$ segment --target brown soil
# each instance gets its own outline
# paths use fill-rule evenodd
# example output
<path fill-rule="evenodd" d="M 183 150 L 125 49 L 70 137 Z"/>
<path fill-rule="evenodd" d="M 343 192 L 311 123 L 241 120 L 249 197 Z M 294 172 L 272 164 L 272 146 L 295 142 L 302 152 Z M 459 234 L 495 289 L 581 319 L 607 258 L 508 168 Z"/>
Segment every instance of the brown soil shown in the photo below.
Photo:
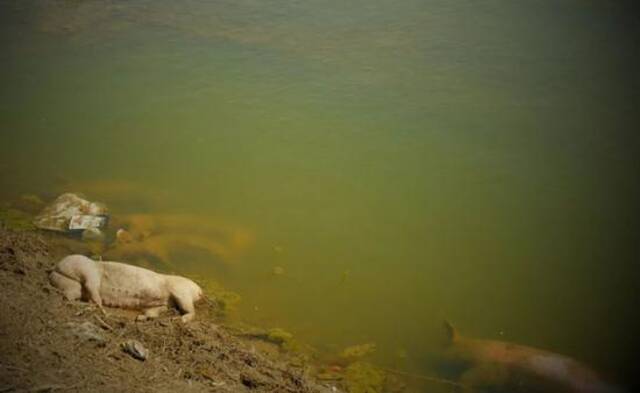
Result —
<path fill-rule="evenodd" d="M 184 325 L 171 314 L 152 321 L 136 322 L 134 313 L 124 310 L 108 309 L 106 317 L 88 303 L 66 301 L 58 291 L 48 283 L 47 274 L 60 257 L 46 236 L 28 232 L 17 233 L 0 230 L 0 365 L 0 392 L 22 391 L 37 392 L 205 392 L 335 392 L 335 387 L 318 383 L 309 375 L 310 367 L 279 350 L 277 346 L 240 338 L 230 329 L 214 322 L 215 311 L 207 304 L 199 306 L 196 321 Z M 122 344 L 128 340 L 138 340 L 150 353 L 145 361 L 137 360 L 122 349 Z"/>

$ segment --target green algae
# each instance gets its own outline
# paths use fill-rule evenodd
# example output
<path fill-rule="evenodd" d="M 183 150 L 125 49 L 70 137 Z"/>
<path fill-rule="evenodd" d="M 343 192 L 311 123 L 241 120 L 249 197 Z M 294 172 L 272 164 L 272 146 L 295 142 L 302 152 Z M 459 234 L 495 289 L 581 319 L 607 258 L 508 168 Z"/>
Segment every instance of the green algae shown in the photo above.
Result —
<path fill-rule="evenodd" d="M 355 362 L 348 366 L 345 373 L 344 382 L 349 393 L 382 393 L 384 390 L 386 377 L 386 373 L 366 362 Z"/>
<path fill-rule="evenodd" d="M 280 346 L 284 350 L 292 352 L 298 351 L 302 350 L 299 344 L 291 333 L 281 328 L 272 328 L 267 331 L 267 341 L 269 341 Z"/>
<path fill-rule="evenodd" d="M 272 342 L 281 345 L 291 342 L 294 339 L 292 334 L 280 328 L 272 328 L 267 331 L 267 339 Z"/>
<path fill-rule="evenodd" d="M 238 304 L 242 301 L 242 297 L 238 294 L 225 288 L 217 282 L 203 277 L 196 277 L 196 281 L 202 289 L 206 297 L 215 307 L 215 311 L 219 316 L 224 318 L 228 317 L 236 311 Z"/>
<path fill-rule="evenodd" d="M 354 361 L 360 359 L 373 353 L 376 349 L 376 343 L 366 343 L 364 344 L 355 345 L 345 348 L 340 354 L 340 358 L 346 359 L 350 361 Z"/>
<path fill-rule="evenodd" d="M 267 329 L 242 323 L 236 322 L 226 326 L 234 331 L 235 335 L 264 341 L 276 345 L 282 349 L 291 352 L 297 352 L 302 350 L 301 346 L 295 339 L 293 334 L 279 327 Z"/>

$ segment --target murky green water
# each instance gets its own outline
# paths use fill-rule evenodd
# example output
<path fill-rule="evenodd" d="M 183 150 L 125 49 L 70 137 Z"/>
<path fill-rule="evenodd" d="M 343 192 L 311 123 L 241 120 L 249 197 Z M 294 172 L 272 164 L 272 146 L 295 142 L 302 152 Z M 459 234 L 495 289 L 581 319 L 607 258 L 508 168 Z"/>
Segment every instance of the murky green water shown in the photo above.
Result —
<path fill-rule="evenodd" d="M 114 213 L 191 214 L 240 229 L 251 241 L 228 262 L 195 255 L 172 262 L 180 273 L 209 275 L 243 296 L 240 317 L 269 326 L 281 326 L 322 350 L 337 351 L 347 345 L 375 341 L 377 364 L 421 374 L 433 374 L 429 364 L 441 335 L 441 321 L 447 318 L 471 335 L 506 339 L 571 355 L 632 384 L 637 338 L 637 202 L 640 198 L 637 157 L 638 48 L 634 14 L 620 3 L 605 1 L 458 2 L 440 1 L 241 1 L 205 2 L 1 1 L 0 106 L 0 192 L 5 200 L 25 192 L 54 196 L 60 182 L 71 184 L 91 198 L 106 201 Z"/>

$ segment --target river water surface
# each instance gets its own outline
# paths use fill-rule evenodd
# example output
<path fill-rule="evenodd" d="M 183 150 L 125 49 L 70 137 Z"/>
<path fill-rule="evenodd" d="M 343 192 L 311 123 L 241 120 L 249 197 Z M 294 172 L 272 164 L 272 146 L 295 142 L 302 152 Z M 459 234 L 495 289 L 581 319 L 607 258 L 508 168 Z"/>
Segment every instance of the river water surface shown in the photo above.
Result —
<path fill-rule="evenodd" d="M 0 199 L 27 193 L 54 196 L 59 183 L 73 184 L 77 191 L 108 204 L 112 213 L 193 216 L 241 229 L 243 249 L 227 261 L 196 253 L 172 258 L 174 271 L 210 277 L 243 296 L 238 312 L 242 319 L 291 331 L 300 339 L 330 354 L 352 344 L 376 343 L 375 364 L 416 374 L 432 375 L 431 362 L 443 335 L 442 320 L 448 319 L 469 335 L 513 341 L 573 356 L 628 384 L 633 384 L 638 327 L 638 199 L 638 62 L 637 17 L 620 2 L 591 0 L 458 2 L 434 0 L 385 1 L 286 0 L 163 1 L 4 1 L 0 1 Z"/>

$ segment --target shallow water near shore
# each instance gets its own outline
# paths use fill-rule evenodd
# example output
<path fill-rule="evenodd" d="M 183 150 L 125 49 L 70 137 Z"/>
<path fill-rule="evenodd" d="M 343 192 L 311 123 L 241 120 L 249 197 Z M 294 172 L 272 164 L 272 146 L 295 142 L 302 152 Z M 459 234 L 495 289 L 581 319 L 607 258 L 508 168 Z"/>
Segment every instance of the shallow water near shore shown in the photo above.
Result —
<path fill-rule="evenodd" d="M 284 328 L 320 350 L 333 354 L 352 344 L 376 343 L 375 363 L 414 374 L 433 375 L 432 362 L 443 336 L 442 321 L 447 318 L 468 335 L 513 341 L 573 356 L 630 386 L 637 344 L 637 201 L 640 197 L 637 167 L 637 35 L 631 29 L 636 20 L 621 3 L 590 1 L 460 4 L 442 1 L 374 2 L 245 2 L 152 2 L 46 1 L 0 2 L 0 82 L 0 199 L 9 200 L 27 192 L 51 198 L 68 189 L 107 203 L 113 215 L 145 214 L 186 235 L 192 230 L 202 239 L 219 229 L 233 244 L 218 254 L 172 249 L 170 269 L 182 274 L 211 277 L 242 296 L 237 317 L 263 325 Z"/>

